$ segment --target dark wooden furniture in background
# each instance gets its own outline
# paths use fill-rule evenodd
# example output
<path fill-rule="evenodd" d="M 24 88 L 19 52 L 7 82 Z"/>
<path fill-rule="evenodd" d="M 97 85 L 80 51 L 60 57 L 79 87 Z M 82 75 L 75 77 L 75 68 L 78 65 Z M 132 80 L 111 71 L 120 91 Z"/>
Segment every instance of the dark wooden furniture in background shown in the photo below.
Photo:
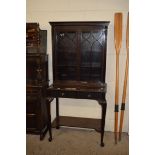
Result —
<path fill-rule="evenodd" d="M 26 26 L 26 132 L 29 133 L 39 134 L 40 135 L 40 139 L 41 141 L 44 137 L 48 129 L 48 116 L 47 111 L 46 102 L 48 102 L 46 98 L 46 91 L 48 87 L 48 55 L 46 54 L 47 46 L 47 31 L 45 30 L 40 30 L 39 25 L 38 23 L 27 23 Z"/>
<path fill-rule="evenodd" d="M 107 33 L 109 22 L 104 21 L 102 22 L 50 22 L 52 29 L 52 44 L 53 50 L 52 48 L 53 64 L 53 83 L 48 89 L 47 93 L 49 97 L 56 97 L 56 126 L 58 129 L 60 125 L 59 118 L 59 98 L 61 98 L 90 99 L 98 101 L 102 108 L 101 121 L 101 146 L 104 146 L 103 140 L 104 132 L 105 121 L 106 109 L 107 105 L 105 96 L 106 92 L 105 73 L 106 75 L 106 57 L 107 37 Z"/>

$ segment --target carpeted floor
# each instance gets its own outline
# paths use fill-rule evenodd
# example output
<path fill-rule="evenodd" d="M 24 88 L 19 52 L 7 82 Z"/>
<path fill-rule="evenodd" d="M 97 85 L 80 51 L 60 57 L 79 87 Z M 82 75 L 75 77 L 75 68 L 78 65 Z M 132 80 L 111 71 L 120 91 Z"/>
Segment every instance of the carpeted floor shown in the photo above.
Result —
<path fill-rule="evenodd" d="M 53 140 L 52 142 L 48 142 L 48 137 L 49 137 L 48 133 L 43 141 L 39 141 L 39 136 L 37 135 L 27 135 L 26 150 L 27 151 L 26 155 L 128 155 L 129 153 L 129 138 L 127 133 L 123 133 L 121 142 L 118 142 L 118 145 L 114 144 L 114 136 L 112 132 L 105 132 L 105 135 L 104 140 L 105 146 L 104 147 L 100 147 L 100 133 L 97 132 L 93 130 L 74 129 L 68 128 L 60 128 L 59 130 L 53 129 Z"/>

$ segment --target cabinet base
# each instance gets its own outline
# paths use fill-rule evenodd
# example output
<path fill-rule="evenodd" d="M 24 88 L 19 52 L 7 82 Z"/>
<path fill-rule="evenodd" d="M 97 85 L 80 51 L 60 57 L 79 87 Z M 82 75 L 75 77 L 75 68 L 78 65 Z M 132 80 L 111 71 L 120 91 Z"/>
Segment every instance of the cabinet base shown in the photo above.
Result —
<path fill-rule="evenodd" d="M 44 139 L 46 134 L 48 130 L 48 129 L 47 125 L 46 127 L 41 130 L 42 131 L 35 129 L 37 128 L 27 128 L 26 130 L 26 134 L 31 134 L 40 135 L 40 140 L 43 140 Z"/>

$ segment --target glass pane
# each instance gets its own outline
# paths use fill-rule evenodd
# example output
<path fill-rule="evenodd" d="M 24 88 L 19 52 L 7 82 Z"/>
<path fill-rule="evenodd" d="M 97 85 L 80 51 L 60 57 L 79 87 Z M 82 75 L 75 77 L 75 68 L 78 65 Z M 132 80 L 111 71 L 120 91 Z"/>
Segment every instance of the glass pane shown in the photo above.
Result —
<path fill-rule="evenodd" d="M 105 35 L 103 30 L 95 30 L 86 32 L 86 31 L 81 33 L 81 65 L 80 63 L 81 68 L 80 79 L 83 80 L 92 81 L 101 80 L 101 75 L 103 55 L 102 54 L 104 47 Z"/>
<path fill-rule="evenodd" d="M 66 32 L 57 32 L 57 44 L 56 51 L 57 67 L 57 71 L 58 71 L 57 75 L 59 80 L 76 80 L 77 78 L 77 59 L 77 37 L 76 32 L 68 32 L 64 31 Z"/>
<path fill-rule="evenodd" d="M 76 68 L 74 67 L 58 67 L 58 79 L 61 80 L 76 80 Z"/>

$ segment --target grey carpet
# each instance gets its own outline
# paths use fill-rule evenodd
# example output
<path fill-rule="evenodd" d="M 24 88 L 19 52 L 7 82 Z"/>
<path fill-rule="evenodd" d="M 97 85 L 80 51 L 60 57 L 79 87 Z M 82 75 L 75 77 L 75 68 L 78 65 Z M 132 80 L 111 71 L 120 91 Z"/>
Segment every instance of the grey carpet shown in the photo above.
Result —
<path fill-rule="evenodd" d="M 104 147 L 100 147 L 100 134 L 97 132 L 93 130 L 72 129 L 70 129 L 72 128 L 60 128 L 59 130 L 53 129 L 53 140 L 52 142 L 48 142 L 48 136 L 49 138 L 48 132 L 46 135 L 43 141 L 40 141 L 38 135 L 27 135 L 26 146 L 27 155 L 128 155 L 129 153 L 129 138 L 127 134 L 128 133 L 123 133 L 121 142 L 118 142 L 118 145 L 114 144 L 114 134 L 111 132 L 105 132 L 105 135 L 104 140 L 105 146 Z"/>

